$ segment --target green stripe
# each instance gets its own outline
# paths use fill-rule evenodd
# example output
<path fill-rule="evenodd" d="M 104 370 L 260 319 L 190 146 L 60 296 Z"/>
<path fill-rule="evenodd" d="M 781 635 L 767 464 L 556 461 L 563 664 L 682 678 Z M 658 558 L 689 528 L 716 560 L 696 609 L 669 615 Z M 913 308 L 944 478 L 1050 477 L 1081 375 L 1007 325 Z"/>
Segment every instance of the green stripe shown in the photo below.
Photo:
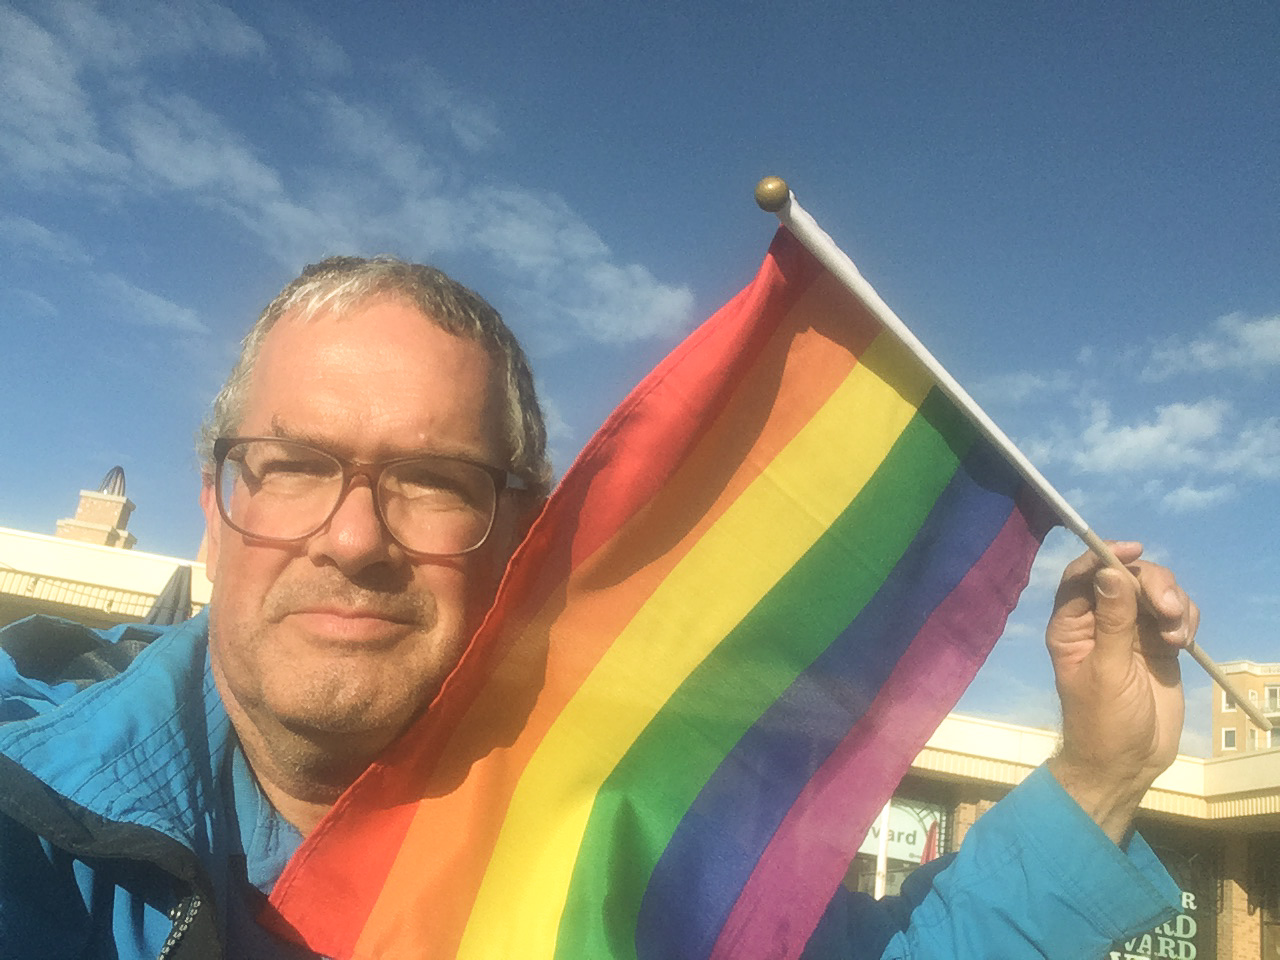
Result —
<path fill-rule="evenodd" d="M 634 935 L 640 904 L 651 873 L 682 817 L 724 757 L 765 711 L 856 616 L 879 589 L 917 533 L 975 437 L 972 425 L 934 388 L 858 496 L 801 560 L 685 681 L 625 755 L 596 798 L 574 871 L 557 939 L 556 960 L 591 958 L 635 958 Z M 691 594 L 716 588 L 711 583 L 690 585 Z M 725 576 L 732 576 L 733 557 L 725 558 Z"/>

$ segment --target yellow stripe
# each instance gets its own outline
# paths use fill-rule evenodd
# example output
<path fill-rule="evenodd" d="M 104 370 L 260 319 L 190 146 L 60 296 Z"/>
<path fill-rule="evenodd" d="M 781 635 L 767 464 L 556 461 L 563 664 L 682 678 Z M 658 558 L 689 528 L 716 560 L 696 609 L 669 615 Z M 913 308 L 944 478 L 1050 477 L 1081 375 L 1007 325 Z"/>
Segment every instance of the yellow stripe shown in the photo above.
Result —
<path fill-rule="evenodd" d="M 788 569 L 794 565 L 857 495 L 913 416 L 931 384 L 893 340 L 883 334 L 864 352 L 861 362 L 818 413 L 691 550 L 621 634 L 538 747 L 517 786 L 458 952 L 458 960 L 497 960 L 517 955 L 526 960 L 551 960 L 576 857 L 598 789 L 627 750 L 688 675 Z M 519 943 L 504 942 L 513 931 L 518 931 Z"/>

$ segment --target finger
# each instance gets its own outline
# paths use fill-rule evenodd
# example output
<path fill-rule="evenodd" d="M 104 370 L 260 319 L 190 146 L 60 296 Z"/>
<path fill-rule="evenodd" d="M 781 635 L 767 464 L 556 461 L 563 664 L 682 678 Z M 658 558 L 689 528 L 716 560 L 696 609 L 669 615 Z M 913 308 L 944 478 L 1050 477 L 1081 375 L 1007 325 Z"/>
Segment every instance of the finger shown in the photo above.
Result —
<path fill-rule="evenodd" d="M 1096 572 L 1108 562 L 1092 551 L 1086 551 L 1068 564 L 1064 570 L 1055 598 L 1055 607 L 1071 614 L 1082 614 L 1092 608 L 1095 602 L 1093 578 Z M 1131 541 L 1106 541 L 1122 564 L 1132 563 L 1141 555 L 1143 548 L 1142 543 Z"/>
<path fill-rule="evenodd" d="M 1154 564 L 1142 563 L 1131 567 L 1140 583 L 1144 600 L 1143 605 L 1152 616 L 1159 634 L 1167 643 L 1180 647 L 1186 647 L 1193 639 L 1199 623 L 1199 611 L 1168 569 Z"/>
<path fill-rule="evenodd" d="M 1101 669 L 1127 669 L 1133 655 L 1137 618 L 1137 591 L 1133 579 L 1121 571 L 1107 565 L 1094 574 L 1093 582 L 1096 601 L 1094 626 L 1095 644 L 1094 656 Z"/>
<path fill-rule="evenodd" d="M 1064 571 L 1063 580 L 1072 579 L 1079 576 L 1089 574 L 1103 565 L 1106 561 L 1090 550 L 1083 553 L 1068 564 Z M 1105 541 L 1119 560 L 1126 564 L 1135 562 L 1142 553 L 1143 547 L 1140 542 L 1132 541 Z"/>

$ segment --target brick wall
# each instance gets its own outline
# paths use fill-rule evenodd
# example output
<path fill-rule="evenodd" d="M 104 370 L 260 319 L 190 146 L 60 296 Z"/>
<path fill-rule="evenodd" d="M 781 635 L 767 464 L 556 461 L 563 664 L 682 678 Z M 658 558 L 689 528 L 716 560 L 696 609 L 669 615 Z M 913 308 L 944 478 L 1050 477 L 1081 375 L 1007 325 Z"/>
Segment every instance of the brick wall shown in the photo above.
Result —
<path fill-rule="evenodd" d="M 1241 836 L 1228 836 L 1224 842 L 1222 897 L 1218 919 L 1218 936 L 1219 960 L 1259 960 L 1261 954 L 1259 917 L 1257 913 L 1250 914 L 1248 899 L 1248 838 Z"/>

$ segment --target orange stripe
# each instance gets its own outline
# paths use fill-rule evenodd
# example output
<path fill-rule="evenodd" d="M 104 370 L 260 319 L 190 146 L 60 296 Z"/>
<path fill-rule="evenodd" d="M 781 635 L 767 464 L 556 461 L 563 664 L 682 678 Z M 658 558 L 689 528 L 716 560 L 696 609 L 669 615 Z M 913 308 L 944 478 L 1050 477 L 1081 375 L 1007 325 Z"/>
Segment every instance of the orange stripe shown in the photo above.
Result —
<path fill-rule="evenodd" d="M 556 718 L 624 626 L 689 549 L 811 417 L 852 370 L 866 341 L 851 331 L 847 305 L 837 312 L 830 307 L 848 296 L 824 273 L 796 303 L 784 324 L 743 379 L 746 384 L 656 498 L 576 570 L 563 592 L 553 595 L 521 631 L 521 639 L 496 667 L 442 755 L 428 800 L 421 803 L 355 950 L 356 958 L 393 956 L 411 941 L 416 954 L 450 959 L 456 950 L 518 776 Z M 545 656 L 547 681 L 526 713 L 515 698 L 531 696 Z M 738 465 L 712 504 L 705 502 L 708 489 L 717 489 L 716 477 Z M 835 332 L 827 317 L 842 312 Z M 786 404 L 773 403 L 780 390 L 788 394 Z M 525 619 L 517 615 L 507 622 L 511 628 Z M 674 543 L 670 531 L 687 531 Z M 845 349 L 831 347 L 838 334 Z M 632 558 L 653 558 L 639 567 Z M 618 580 L 621 557 L 626 578 Z"/>

